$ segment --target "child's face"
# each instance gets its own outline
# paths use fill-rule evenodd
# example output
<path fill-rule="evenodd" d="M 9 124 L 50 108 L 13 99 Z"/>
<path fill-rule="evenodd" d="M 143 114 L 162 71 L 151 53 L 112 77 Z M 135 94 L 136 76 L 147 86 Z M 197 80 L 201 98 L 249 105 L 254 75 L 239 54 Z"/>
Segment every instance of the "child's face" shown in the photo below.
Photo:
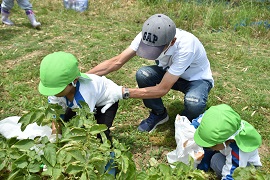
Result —
<path fill-rule="evenodd" d="M 67 85 L 65 89 L 59 93 L 54 96 L 58 97 L 62 97 L 66 96 L 73 91 L 71 90 L 75 88 L 73 86 L 69 84 L 70 85 Z"/>
<path fill-rule="evenodd" d="M 222 144 L 218 144 L 214 146 L 210 147 L 211 149 L 216 151 L 223 150 L 226 146 L 226 144 L 224 143 L 220 143 Z"/>

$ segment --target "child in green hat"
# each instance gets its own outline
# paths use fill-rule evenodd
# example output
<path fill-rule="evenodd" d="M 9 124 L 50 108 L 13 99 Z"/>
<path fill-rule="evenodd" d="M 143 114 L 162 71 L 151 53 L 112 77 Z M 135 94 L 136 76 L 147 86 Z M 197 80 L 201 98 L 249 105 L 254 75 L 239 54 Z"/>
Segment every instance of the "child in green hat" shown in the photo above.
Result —
<path fill-rule="evenodd" d="M 91 112 L 95 112 L 94 116 L 98 124 L 105 124 L 108 128 L 105 132 L 108 139 L 111 140 L 109 127 L 111 127 L 118 108 L 118 100 L 122 98 L 122 86 L 119 86 L 104 76 L 101 77 L 93 74 L 84 74 L 79 71 L 78 62 L 75 56 L 69 53 L 63 52 L 55 52 L 45 56 L 40 65 L 40 75 L 39 92 L 44 95 L 48 96 L 49 103 L 61 105 L 66 112 L 63 118 L 65 122 L 72 118 L 75 114 L 72 109 L 81 107 L 80 101 L 87 102 Z M 53 133 L 56 133 L 55 125 L 53 123 L 52 129 Z"/>
<path fill-rule="evenodd" d="M 246 121 L 242 120 L 238 113 L 237 113 L 229 106 L 225 104 L 210 107 L 207 111 L 198 118 L 193 120 L 192 124 L 199 123 L 198 127 L 195 132 L 194 137 L 195 142 L 200 146 L 205 148 L 209 148 L 218 152 L 214 154 L 211 158 L 210 163 L 210 167 L 214 170 L 217 175 L 223 179 L 233 179 L 232 175 L 234 171 L 237 167 L 245 167 L 251 165 L 256 166 L 254 167 L 262 166 L 259 155 L 258 150 L 262 142 L 261 136 L 260 135 L 253 126 Z"/>

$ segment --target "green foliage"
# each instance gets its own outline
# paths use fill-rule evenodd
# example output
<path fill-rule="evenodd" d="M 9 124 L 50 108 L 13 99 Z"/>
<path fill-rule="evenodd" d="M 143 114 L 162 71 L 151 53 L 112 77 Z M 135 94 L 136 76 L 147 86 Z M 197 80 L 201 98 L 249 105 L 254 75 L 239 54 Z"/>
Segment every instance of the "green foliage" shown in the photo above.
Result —
<path fill-rule="evenodd" d="M 48 137 L 36 138 L 35 140 L 29 139 L 17 140 L 16 138 L 6 139 L 2 137 L 0 154 L 0 158 L 3 163 L 0 167 L 1 178 L 6 178 L 10 180 L 15 179 L 19 177 L 23 177 L 27 179 L 35 178 L 40 179 L 46 178 L 53 179 L 75 179 L 79 178 L 84 179 L 142 179 L 165 179 L 170 178 L 179 179 L 179 177 L 186 179 L 192 178 L 201 179 L 205 178 L 206 174 L 201 171 L 190 169 L 193 168 L 181 163 L 176 164 L 174 169 L 165 164 L 157 164 L 154 159 L 151 167 L 145 171 L 137 171 L 131 152 L 125 145 L 116 140 L 113 140 L 113 149 L 110 143 L 106 138 L 104 131 L 108 128 L 104 125 L 96 124 L 93 118 L 93 114 L 89 112 L 88 107 L 86 103 L 81 103 L 82 108 L 77 110 L 77 116 L 67 123 L 63 122 L 63 129 L 62 138 L 57 139 L 56 142 L 50 142 Z M 22 125 L 22 131 L 30 123 L 42 124 L 51 121 L 56 121 L 60 120 L 60 106 L 50 105 L 43 109 L 43 114 L 40 109 L 27 113 L 19 120 Z M 112 157 L 114 162 L 111 168 L 117 168 L 117 175 L 114 177 L 106 172 L 111 169 L 105 170 L 105 167 Z M 96 136 L 101 133 L 102 142 Z M 115 156 L 110 156 L 110 152 L 114 152 Z"/>
<path fill-rule="evenodd" d="M 32 179 L 88 179 L 129 179 L 146 180 L 171 179 L 180 180 L 192 179 L 203 180 L 209 178 L 209 175 L 199 170 L 194 169 L 192 158 L 189 166 L 181 162 L 177 162 L 171 165 L 157 162 L 155 158 L 151 158 L 149 168 L 142 170 L 137 170 L 130 149 L 123 144 L 116 140 L 113 140 L 113 148 L 103 132 L 107 129 L 105 125 L 96 124 L 93 118 L 93 114 L 88 112 L 87 104 L 82 103 L 82 109 L 78 109 L 76 117 L 67 123 L 63 122 L 63 131 L 62 138 L 56 140 L 56 142 L 50 142 L 47 136 L 41 138 L 16 140 L 16 138 L 6 139 L 2 137 L 0 153 L 0 159 L 3 163 L 0 167 L 0 178 L 6 178 L 10 180 L 19 178 Z M 21 118 L 20 121 L 23 125 L 22 130 L 29 122 L 42 124 L 42 116 L 46 123 L 50 121 L 45 117 L 51 117 L 50 120 L 55 121 L 60 120 L 59 106 L 54 105 L 50 105 L 44 109 L 44 113 L 40 116 L 41 110 L 30 112 Z M 254 174 L 259 179 L 266 177 L 263 173 L 254 169 L 247 168 L 242 169 L 238 168 L 234 175 L 235 178 L 248 177 L 254 177 Z M 105 170 L 105 166 L 112 159 L 114 162 L 111 168 L 116 168 L 117 172 L 116 177 L 106 173 L 111 169 Z M 96 135 L 100 133 L 103 141 L 101 142 Z M 114 157 L 110 156 L 111 151 L 115 153 Z M 74 121 L 80 121 L 80 123 L 74 123 Z"/>
<path fill-rule="evenodd" d="M 248 167 L 240 167 L 236 168 L 235 172 L 234 170 L 233 178 L 237 180 L 239 179 L 239 180 L 243 179 L 248 180 L 266 180 L 270 179 L 270 175 L 265 173 L 265 172 L 259 170 L 261 169 L 257 169 L 253 166 L 250 166 Z"/>
<path fill-rule="evenodd" d="M 263 143 L 259 150 L 263 165 L 262 169 L 269 174 L 270 170 L 269 148 L 270 128 L 264 124 L 269 123 L 270 105 L 270 98 L 269 94 L 270 80 L 269 71 L 270 63 L 269 59 L 270 31 L 262 22 L 269 21 L 270 14 L 268 1 L 240 0 L 146 0 L 133 1 L 119 0 L 89 0 L 89 9 L 82 13 L 64 9 L 62 1 L 55 0 L 45 1 L 32 1 L 37 20 L 43 25 L 38 30 L 31 27 L 29 22 L 23 11 L 16 2 L 10 17 L 16 26 L 1 26 L 0 33 L 0 119 L 16 115 L 24 117 L 24 115 L 29 116 L 25 122 L 30 122 L 40 116 L 39 124 L 50 124 L 54 120 L 49 113 L 45 113 L 47 103 L 47 98 L 39 94 L 37 87 L 39 82 L 39 65 L 43 57 L 50 53 L 57 51 L 64 51 L 72 53 L 78 58 L 81 71 L 85 72 L 99 63 L 116 55 L 126 48 L 141 29 L 143 22 L 151 15 L 157 13 L 164 13 L 171 17 L 179 28 L 189 31 L 196 35 L 204 45 L 210 62 L 215 82 L 215 86 L 211 91 L 208 99 L 207 108 L 221 103 L 226 103 L 230 105 L 241 115 L 242 119 L 246 120 L 256 127 L 262 136 Z M 129 170 L 130 175 L 125 177 L 134 177 L 138 175 L 141 169 L 147 169 L 151 166 L 149 161 L 153 156 L 158 162 L 167 163 L 166 152 L 175 150 L 174 129 L 174 117 L 183 110 L 183 94 L 171 90 L 163 99 L 164 104 L 168 110 L 170 121 L 159 127 L 152 134 L 138 133 L 137 127 L 141 120 L 149 115 L 148 110 L 140 99 L 130 99 L 126 101 L 120 101 L 119 108 L 114 121 L 111 133 L 120 144 L 124 142 L 133 156 L 138 174 L 134 175 Z M 117 71 L 106 76 L 120 85 L 131 87 L 136 87 L 135 73 L 140 66 L 150 65 L 155 62 L 135 57 Z M 84 120 L 70 121 L 70 127 L 74 125 L 73 131 L 79 131 L 80 136 L 69 138 L 77 141 L 87 136 L 81 134 L 80 126 Z M 0 158 L 4 161 L 0 165 L 0 170 L 9 160 L 4 158 L 6 150 L 0 147 Z M 8 174 L 11 166 L 7 165 L 6 171 L 1 171 L 1 176 Z M 13 144 L 18 141 L 10 139 L 9 143 Z M 27 114 L 30 112 L 40 112 L 35 115 Z M 86 174 L 82 173 L 81 177 L 86 179 Z M 43 144 L 49 143 L 45 138 Z M 131 170 L 135 166 L 128 166 Z M 35 179 L 35 175 L 29 176 Z M 70 130 L 66 129 L 67 135 Z M 22 128 L 28 124 L 24 123 Z M 16 155 L 15 151 L 11 157 Z M 3 143 L 7 141 L 3 139 Z"/>

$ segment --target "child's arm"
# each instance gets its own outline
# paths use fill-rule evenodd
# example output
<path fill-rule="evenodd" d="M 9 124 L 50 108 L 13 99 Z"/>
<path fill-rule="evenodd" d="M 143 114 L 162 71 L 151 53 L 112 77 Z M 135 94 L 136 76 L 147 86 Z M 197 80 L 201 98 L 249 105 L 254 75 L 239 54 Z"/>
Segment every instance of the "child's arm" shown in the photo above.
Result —
<path fill-rule="evenodd" d="M 195 129 L 197 129 L 201 122 L 202 118 L 204 114 L 200 114 L 202 115 L 198 115 L 200 116 L 192 120 L 191 125 L 193 125 Z M 190 119 L 190 121 L 191 121 L 191 120 Z"/>
<path fill-rule="evenodd" d="M 55 124 L 54 120 L 52 123 L 52 134 L 58 134 L 56 133 L 61 134 L 61 129 L 59 124 Z M 58 125 L 58 129 L 57 131 L 57 127 Z"/>

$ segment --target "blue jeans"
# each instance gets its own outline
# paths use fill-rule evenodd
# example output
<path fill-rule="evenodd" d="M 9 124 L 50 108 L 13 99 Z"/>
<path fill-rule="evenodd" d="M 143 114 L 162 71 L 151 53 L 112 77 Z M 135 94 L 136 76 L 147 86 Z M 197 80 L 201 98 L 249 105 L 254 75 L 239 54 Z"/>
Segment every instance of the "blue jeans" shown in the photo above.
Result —
<path fill-rule="evenodd" d="M 3 0 L 1 5 L 3 10 L 8 11 L 9 11 L 13 8 L 14 4 L 14 0 Z M 28 1 L 30 0 L 17 0 L 18 5 L 23 9 L 26 10 L 32 10 L 32 4 Z"/>
<path fill-rule="evenodd" d="M 203 80 L 189 81 L 179 78 L 177 82 L 173 85 L 172 89 L 175 90 L 180 91 L 185 94 L 184 101 L 184 109 L 181 115 L 187 117 L 190 121 L 197 117 L 205 111 L 206 105 L 208 99 L 208 95 L 212 87 L 211 81 Z M 142 67 L 137 71 L 136 75 L 136 79 L 137 83 L 140 88 L 155 86 L 160 83 L 166 71 L 156 65 L 151 65 L 153 66 L 148 66 Z M 154 99 L 143 99 L 144 105 L 148 108 L 152 109 L 156 114 L 160 114 L 164 112 L 164 105 L 161 98 Z"/>

